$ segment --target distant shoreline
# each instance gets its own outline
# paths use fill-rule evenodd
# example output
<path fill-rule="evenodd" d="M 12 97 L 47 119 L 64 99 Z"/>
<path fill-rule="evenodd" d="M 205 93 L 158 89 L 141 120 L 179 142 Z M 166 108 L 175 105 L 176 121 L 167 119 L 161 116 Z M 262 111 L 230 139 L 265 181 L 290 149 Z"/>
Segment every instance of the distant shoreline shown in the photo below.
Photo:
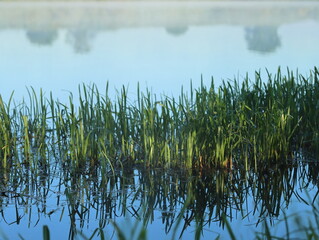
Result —
<path fill-rule="evenodd" d="M 237 1 L 233 0 L 223 1 L 175 1 L 171 2 L 165 1 L 90 1 L 49 1 L 51 2 L 37 0 L 24 2 L 20 1 L 0 1 L 0 30 L 8 28 L 47 29 L 69 28 L 70 27 L 89 26 L 96 29 L 113 29 L 137 27 L 158 27 L 201 26 L 225 24 L 232 25 L 257 26 L 266 24 L 270 26 L 274 26 L 306 20 L 310 20 L 319 21 L 319 1 L 264 1 L 260 2 L 252 1 Z"/>

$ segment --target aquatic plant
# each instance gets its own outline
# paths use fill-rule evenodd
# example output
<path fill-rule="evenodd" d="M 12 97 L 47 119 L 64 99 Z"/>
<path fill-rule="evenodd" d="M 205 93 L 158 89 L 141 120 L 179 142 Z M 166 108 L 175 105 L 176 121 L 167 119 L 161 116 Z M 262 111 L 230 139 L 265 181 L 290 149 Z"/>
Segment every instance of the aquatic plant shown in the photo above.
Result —
<path fill-rule="evenodd" d="M 57 193 L 57 206 L 62 208 L 60 219 L 65 213 L 70 219 L 69 239 L 84 235 L 78 229 L 82 229 L 85 221 L 89 221 L 90 209 L 93 208 L 100 227 L 91 235 L 103 238 L 105 225 L 112 223 L 119 238 L 126 239 L 120 226 L 114 220 L 115 216 L 131 216 L 144 223 L 141 232 L 134 232 L 136 237 L 146 239 L 147 227 L 154 219 L 154 209 L 161 209 L 165 233 L 173 232 L 175 236 L 182 236 L 191 222 L 196 224 L 195 238 L 200 239 L 203 229 L 216 220 L 228 229 L 232 238 L 236 239 L 228 222 L 238 213 L 244 218 L 249 214 L 242 206 L 250 194 L 256 206 L 249 210 L 258 215 L 265 226 L 265 232 L 255 235 L 261 238 L 274 236 L 264 219 L 279 217 L 282 205 L 288 205 L 292 195 L 296 195 L 295 185 L 303 179 L 318 185 L 317 155 L 319 147 L 319 70 L 315 68 L 307 78 L 289 71 L 284 75 L 280 70 L 274 75 L 267 73 L 267 79 L 262 79 L 261 73 L 256 72 L 254 81 L 246 78 L 242 81 L 225 82 L 216 88 L 213 81 L 209 87 L 203 84 L 196 90 L 191 85 L 189 93 L 181 89 L 179 97 L 157 96 L 146 89 L 143 93 L 137 85 L 137 100 L 129 100 L 127 88 L 123 87 L 113 100 L 108 93 L 108 84 L 103 92 L 94 85 L 79 85 L 79 99 L 75 99 L 71 92 L 67 104 L 56 100 L 51 92 L 48 99 L 41 90 L 38 95 L 33 88 L 28 89 L 27 99 L 15 104 L 13 93 L 7 103 L 0 98 L 0 158 L 1 190 L 4 195 L 0 197 L 2 208 L 8 199 L 16 198 L 16 224 L 27 212 L 31 223 L 33 210 L 51 216 L 57 209 L 48 209 L 37 202 L 46 202 L 49 191 Z M 299 229 L 309 237 L 318 237 L 317 226 L 312 223 Z M 311 167 L 308 163 L 299 163 L 299 169 L 294 165 L 298 160 L 310 159 L 316 165 Z M 43 227 L 44 239 L 49 239 L 50 232 L 48 227 Z M 29 203 L 27 211 L 18 204 L 19 200 Z M 133 172 L 134 167 L 142 167 L 143 171 Z M 62 197 L 67 205 L 59 205 Z M 127 185 L 136 190 L 127 192 Z M 182 205 L 182 212 L 174 210 Z M 177 230 L 175 225 L 178 221 L 181 227 Z M 52 190 L 52 182 L 58 183 Z M 138 178 L 140 185 L 133 184 Z M 164 169 L 155 171 L 154 167 Z M 287 228 L 287 235 L 292 232 Z M 178 171 L 184 172 L 179 176 Z"/>
<path fill-rule="evenodd" d="M 0 154 L 2 166 L 8 168 L 8 162 L 18 165 L 27 164 L 34 169 L 41 165 L 46 165 L 51 155 L 75 170 L 100 165 L 108 172 L 116 167 L 131 166 L 135 164 L 142 164 L 149 167 L 184 167 L 188 169 L 231 168 L 235 165 L 244 166 L 246 170 L 252 168 L 257 169 L 273 163 L 287 164 L 293 155 L 303 152 L 316 153 L 319 148 L 319 104 L 319 71 L 315 67 L 309 77 L 294 74 L 288 70 L 286 75 L 282 74 L 280 68 L 275 75 L 268 73 L 268 79 L 263 81 L 260 72 L 256 72 L 254 82 L 246 77 L 241 84 L 237 78 L 233 83 L 225 82 L 216 88 L 213 81 L 210 87 L 202 85 L 197 89 L 190 88 L 190 93 L 184 92 L 183 87 L 179 98 L 169 97 L 163 95 L 159 98 L 147 90 L 144 94 L 137 86 L 137 100 L 131 103 L 126 90 L 124 86 L 113 101 L 109 98 L 107 85 L 103 96 L 95 85 L 87 86 L 79 86 L 79 99 L 75 100 L 70 92 L 69 103 L 62 103 L 54 99 L 51 92 L 50 98 L 46 98 L 41 90 L 38 97 L 33 88 L 28 91 L 29 101 L 12 106 L 13 96 L 5 104 L 0 96 Z"/>

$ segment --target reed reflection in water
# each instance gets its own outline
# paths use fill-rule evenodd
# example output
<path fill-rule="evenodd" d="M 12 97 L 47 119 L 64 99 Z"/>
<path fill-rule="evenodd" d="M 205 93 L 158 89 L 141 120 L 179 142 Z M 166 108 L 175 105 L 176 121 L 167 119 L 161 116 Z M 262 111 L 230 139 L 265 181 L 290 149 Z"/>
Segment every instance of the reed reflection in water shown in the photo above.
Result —
<path fill-rule="evenodd" d="M 89 168 L 74 172 L 62 164 L 52 164 L 50 168 L 38 169 L 37 173 L 31 173 L 25 165 L 22 169 L 13 168 L 9 171 L 1 172 L 1 229 L 10 239 L 15 238 L 17 233 L 27 237 L 28 232 L 41 231 L 44 222 L 52 229 L 51 234 L 53 238 L 60 236 L 71 239 L 85 235 L 90 236 L 97 228 L 109 236 L 116 234 L 113 223 L 117 223 L 127 235 L 129 230 L 123 223 L 124 219 L 129 219 L 133 226 L 139 222 L 139 228 L 146 228 L 149 235 L 158 234 L 164 238 L 170 237 L 197 238 L 207 239 L 211 237 L 228 236 L 224 221 L 229 223 L 239 235 L 245 232 L 254 232 L 263 227 L 265 223 L 279 230 L 278 234 L 282 237 L 286 235 L 283 220 L 286 216 L 290 216 L 287 220 L 291 230 L 302 228 L 295 223 L 294 211 L 298 208 L 297 217 L 312 218 L 318 216 L 311 212 L 306 212 L 307 204 L 317 207 L 318 181 L 318 163 L 302 162 L 298 164 L 285 167 L 275 165 L 271 168 L 262 169 L 257 172 L 250 171 L 246 172 L 243 168 L 236 171 L 219 170 L 207 172 L 193 172 L 177 170 L 145 169 L 118 170 L 113 174 L 104 175 L 98 168 Z M 28 230 L 19 226 L 27 222 Z M 240 231 L 236 228 L 238 222 L 241 222 Z M 54 226 L 60 226 L 57 232 Z M 155 233 L 153 226 L 157 228 Z M 163 232 L 158 231 L 163 228 Z"/>

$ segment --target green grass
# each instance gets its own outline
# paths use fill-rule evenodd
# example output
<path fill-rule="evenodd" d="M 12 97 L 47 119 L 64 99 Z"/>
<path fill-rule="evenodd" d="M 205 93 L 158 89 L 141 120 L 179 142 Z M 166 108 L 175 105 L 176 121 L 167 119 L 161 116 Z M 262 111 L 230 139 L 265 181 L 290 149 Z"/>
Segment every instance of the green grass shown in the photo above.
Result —
<path fill-rule="evenodd" d="M 147 90 L 143 93 L 137 86 L 137 100 L 131 104 L 125 86 L 120 90 L 115 100 L 109 98 L 107 85 L 105 90 L 98 89 L 95 85 L 79 86 L 79 99 L 74 99 L 71 93 L 67 104 L 54 100 L 52 93 L 48 99 L 41 91 L 38 95 L 33 88 L 28 90 L 29 101 L 13 105 L 14 94 L 6 104 L 0 96 L 0 155 L 2 167 L 7 168 L 13 164 L 18 166 L 27 165 L 34 169 L 47 164 L 52 157 L 66 164 L 74 170 L 96 166 L 104 166 L 105 172 L 117 167 L 131 166 L 135 164 L 142 164 L 148 167 L 181 167 L 192 169 L 230 168 L 234 166 L 244 166 L 246 170 L 262 168 L 272 164 L 287 164 L 294 155 L 303 152 L 317 154 L 319 146 L 319 73 L 316 67 L 307 78 L 289 71 L 284 75 L 280 69 L 273 75 L 268 72 L 268 79 L 261 79 L 260 73 L 256 72 L 254 81 L 247 78 L 241 83 L 237 80 L 226 82 L 215 88 L 213 81 L 210 87 L 202 85 L 197 89 L 191 88 L 189 93 L 182 91 L 177 98 L 162 95 L 158 97 Z"/>

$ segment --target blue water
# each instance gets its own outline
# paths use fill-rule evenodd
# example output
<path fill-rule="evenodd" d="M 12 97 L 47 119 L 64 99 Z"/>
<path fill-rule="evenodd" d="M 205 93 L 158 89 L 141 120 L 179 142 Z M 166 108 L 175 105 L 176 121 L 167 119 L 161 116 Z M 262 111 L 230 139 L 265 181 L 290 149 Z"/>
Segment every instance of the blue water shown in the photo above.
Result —
<path fill-rule="evenodd" d="M 193 176 L 183 174 L 173 171 L 153 170 L 150 179 L 147 171 L 136 170 L 131 174 L 126 175 L 119 172 L 114 189 L 111 182 L 103 185 L 102 180 L 83 173 L 79 179 L 72 183 L 72 179 L 62 178 L 54 174 L 64 170 L 52 167 L 51 171 L 52 175 L 46 178 L 44 183 L 40 181 L 21 182 L 14 191 L 12 182 L 8 184 L 10 190 L 2 198 L 0 228 L 4 239 L 17 239 L 19 235 L 27 239 L 42 239 L 42 225 L 48 225 L 52 239 L 68 239 L 71 235 L 78 239 L 84 239 L 83 236 L 91 237 L 96 228 L 100 227 L 108 239 L 117 239 L 117 234 L 112 223 L 116 223 L 129 239 L 133 239 L 132 231 L 141 229 L 143 224 L 140 220 L 147 219 L 147 235 L 152 239 L 176 239 L 181 235 L 182 239 L 194 239 L 196 227 L 195 219 L 190 218 L 195 209 L 204 211 L 203 220 L 207 221 L 202 233 L 202 239 L 214 239 L 219 236 L 223 239 L 229 239 L 229 233 L 222 225 L 218 216 L 208 222 L 209 214 L 220 216 L 218 206 L 226 210 L 228 220 L 238 239 L 254 239 L 256 232 L 263 232 L 265 220 L 269 225 L 272 234 L 278 237 L 286 237 L 286 229 L 285 220 L 287 216 L 290 236 L 299 237 L 305 237 L 304 232 L 292 232 L 296 229 L 300 229 L 300 223 L 295 223 L 298 218 L 304 226 L 309 227 L 311 222 L 316 227 L 312 202 L 317 206 L 319 201 L 315 198 L 318 188 L 310 176 L 315 166 L 306 166 L 283 171 L 283 175 L 274 175 L 265 181 L 261 180 L 265 189 L 254 187 L 253 179 L 258 179 L 257 175 L 250 175 L 247 179 L 243 178 L 236 180 L 226 175 L 231 173 L 214 171 L 205 177 Z M 187 189 L 190 185 L 197 195 L 195 205 L 187 210 L 182 210 L 187 197 Z M 227 201 L 220 205 L 216 201 L 220 195 L 227 197 Z M 226 181 L 213 184 L 225 177 L 233 181 L 232 186 Z M 234 191 L 233 186 L 239 187 L 241 183 L 246 187 L 241 191 Z M 209 182 L 192 183 L 194 179 L 205 179 Z M 178 225 L 178 215 L 183 212 L 183 217 Z M 71 225 L 77 234 L 70 235 Z M 172 224 L 165 227 L 166 220 Z M 151 214 L 146 218 L 148 210 Z M 183 231 L 184 224 L 188 227 Z M 138 232 L 134 235 L 137 240 Z M 185 219 L 192 219 L 189 223 Z M 210 209 L 209 204 L 215 208 Z M 275 197 L 277 192 L 279 197 Z M 217 186 L 213 188 L 208 186 Z"/>
<path fill-rule="evenodd" d="M 179 19 L 162 19 L 161 15 L 150 18 L 146 11 L 132 16 L 113 15 L 120 23 L 106 22 L 87 12 L 81 21 L 76 24 L 65 16 L 66 20 L 59 24 L 53 16 L 45 17 L 46 22 L 29 21 L 25 23 L 17 17 L 17 23 L 0 23 L 0 79 L 1 87 L 0 94 L 7 100 L 14 89 L 17 101 L 27 95 L 26 86 L 31 86 L 36 89 L 43 88 L 48 95 L 51 90 L 61 101 L 68 101 L 69 90 L 77 97 L 77 86 L 82 83 L 96 83 L 102 93 L 108 80 L 111 97 L 117 94 L 115 90 L 128 85 L 132 99 L 134 99 L 138 81 L 141 85 L 141 89 L 150 88 L 156 94 L 178 95 L 182 86 L 188 91 L 191 79 L 195 88 L 200 85 L 201 77 L 205 84 L 209 85 L 213 76 L 217 86 L 223 80 L 241 79 L 248 75 L 253 78 L 256 70 L 260 70 L 265 74 L 265 68 L 274 74 L 280 66 L 284 71 L 287 67 L 309 77 L 309 71 L 319 63 L 319 21 L 311 10 L 319 7 L 316 1 L 310 5 L 300 3 L 300 9 L 305 6 L 305 13 L 293 20 L 284 16 L 277 20 L 273 20 L 271 14 L 261 20 L 248 14 L 237 21 L 230 16 L 219 20 L 219 16 L 212 15 L 202 19 L 187 20 L 187 27 L 182 27 Z M 35 5 L 33 14 L 43 11 Z M 166 20 L 169 25 L 178 25 L 174 28 L 165 26 Z M 143 18 L 152 22 L 143 24 Z M 307 10 L 312 13 L 307 16 Z"/>
<path fill-rule="evenodd" d="M 102 20 L 84 8 L 79 9 L 85 13 L 82 21 L 74 23 L 74 19 L 62 14 L 73 6 L 61 6 L 61 10 L 56 12 L 44 11 L 41 4 L 24 5 L 5 3 L 0 4 L 0 95 L 7 101 L 13 90 L 16 103 L 27 97 L 26 87 L 33 86 L 37 92 L 41 87 L 47 95 L 52 91 L 54 96 L 63 102 L 67 102 L 71 91 L 76 98 L 79 84 L 96 83 L 102 95 L 107 82 L 109 82 L 109 95 L 114 97 L 122 85 L 129 87 L 129 95 L 133 102 L 136 96 L 137 83 L 141 83 L 141 89 L 150 88 L 155 94 L 179 95 L 182 84 L 187 92 L 191 80 L 194 87 L 199 86 L 201 79 L 208 86 L 213 76 L 217 86 L 223 80 L 242 79 L 247 75 L 253 78 L 254 72 L 260 70 L 265 77 L 266 69 L 275 74 L 279 65 L 283 70 L 287 67 L 309 77 L 309 71 L 319 63 L 319 21 L 314 12 L 318 7 L 318 3 L 298 3 L 298 7 L 305 13 L 295 18 L 283 16 L 279 19 L 271 14 L 262 21 L 253 14 L 254 8 L 239 19 L 220 18 L 215 6 L 207 5 L 215 9 L 207 19 L 193 18 L 189 19 L 185 17 L 187 24 L 181 23 L 178 17 L 161 18 L 162 11 L 156 14 L 160 4 L 153 6 L 151 18 L 143 3 L 136 7 L 145 9 L 132 17 L 129 11 L 112 15 L 115 23 L 108 18 Z M 64 193 L 66 186 L 59 187 L 59 176 L 50 176 L 50 187 L 39 187 L 23 183 L 18 189 L 6 196 L 0 196 L 1 207 L 0 228 L 3 235 L 0 239 L 18 239 L 20 234 L 26 239 L 42 239 L 42 225 L 48 225 L 50 229 L 51 239 L 67 239 L 70 231 L 69 201 Z M 259 219 L 258 214 L 253 214 L 254 204 L 251 191 L 242 204 L 243 213 L 233 210 L 231 225 L 238 238 L 254 239 L 253 233 L 263 229 L 263 223 L 256 225 Z M 285 236 L 284 212 L 289 216 L 297 212 L 300 220 L 313 216 L 312 207 L 304 203 L 297 194 L 293 194 L 289 202 L 288 209 L 282 195 L 280 215 L 272 218 L 274 225 L 272 229 L 279 236 Z M 113 203 L 117 203 L 116 211 L 110 216 L 126 233 L 130 238 L 130 230 L 135 229 L 136 217 L 132 217 L 132 206 L 138 207 L 143 199 L 137 199 L 133 204 L 134 187 L 130 186 L 126 191 L 130 196 L 127 201 L 129 211 L 124 215 L 118 199 L 122 188 L 111 192 Z M 163 209 L 157 205 L 147 227 L 148 236 L 152 239 L 172 239 L 171 232 L 167 235 L 163 223 Z M 91 236 L 100 223 L 101 216 L 91 207 L 83 222 L 76 216 L 76 228 L 86 236 Z M 212 222 L 210 226 L 205 225 L 203 239 L 212 239 L 219 235 L 224 239 L 229 239 L 229 233 L 219 226 L 220 222 Z M 293 190 L 310 203 L 317 192 L 317 186 L 312 183 L 304 189 L 299 181 Z M 113 224 L 102 217 L 107 223 L 103 230 L 108 237 L 115 239 Z M 184 232 L 182 239 L 194 239 L 195 228 L 193 223 Z M 86 186 L 78 192 L 80 205 L 87 204 Z M 178 204 L 171 211 L 165 212 L 169 215 L 178 215 L 182 208 L 182 204 Z M 140 173 L 135 171 L 135 188 L 139 189 L 141 185 L 136 176 Z M 183 222 L 178 227 L 175 238 L 182 232 Z M 31 16 L 23 15 L 26 10 L 31 11 Z M 120 4 L 114 7 L 128 10 Z M 290 221 L 289 226 L 294 229 L 294 221 Z M 3 184 L 0 189 L 6 189 L 7 185 Z M 52 20 L 41 21 L 41 17 Z M 198 7 L 199 11 L 208 6 Z M 252 7 L 246 3 L 247 10 Z M 48 191 L 47 195 L 40 191 Z M 115 218 L 115 213 L 120 216 Z"/>

